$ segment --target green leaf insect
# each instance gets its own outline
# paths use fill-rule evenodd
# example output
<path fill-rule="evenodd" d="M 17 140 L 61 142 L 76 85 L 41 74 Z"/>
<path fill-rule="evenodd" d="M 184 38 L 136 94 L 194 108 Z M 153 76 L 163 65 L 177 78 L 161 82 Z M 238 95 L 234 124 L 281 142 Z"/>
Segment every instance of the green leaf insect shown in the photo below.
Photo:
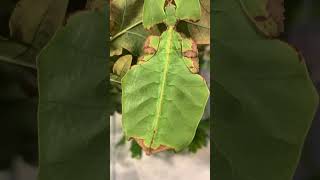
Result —
<path fill-rule="evenodd" d="M 198 53 L 196 44 L 193 40 L 182 37 L 175 29 L 175 25 L 177 21 L 176 14 L 176 7 L 170 3 L 165 9 L 166 17 L 164 22 L 167 26 L 167 30 L 162 33 L 161 36 L 149 36 L 146 41 L 144 47 L 144 55 L 139 59 L 138 63 L 131 68 L 122 79 L 122 109 L 123 115 L 122 124 L 125 135 L 127 139 L 134 139 L 140 145 L 147 155 L 153 154 L 161 151 L 168 150 L 180 151 L 189 145 L 192 141 L 195 135 L 196 130 L 204 111 L 209 95 L 209 90 L 205 81 L 198 73 L 199 69 L 198 58 Z"/>

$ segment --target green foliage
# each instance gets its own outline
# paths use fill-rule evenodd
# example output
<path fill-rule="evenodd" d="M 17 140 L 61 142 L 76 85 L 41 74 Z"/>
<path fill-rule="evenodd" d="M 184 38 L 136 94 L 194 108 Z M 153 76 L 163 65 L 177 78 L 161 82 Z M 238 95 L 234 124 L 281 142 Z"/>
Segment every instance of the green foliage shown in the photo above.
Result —
<path fill-rule="evenodd" d="M 142 11 L 143 1 L 139 0 L 129 0 L 131 1 L 123 0 L 114 0 L 110 5 L 110 32 L 111 36 L 110 38 L 111 44 L 111 48 L 110 53 L 114 55 L 114 51 L 119 51 L 119 49 L 124 48 L 134 55 L 138 56 L 141 52 L 143 43 L 146 38 L 150 33 L 142 27 Z"/>
<path fill-rule="evenodd" d="M 195 136 L 192 141 L 188 147 L 188 151 L 193 152 L 191 153 L 196 153 L 197 151 L 198 150 L 202 148 L 202 147 L 206 147 L 208 142 L 209 132 L 210 131 L 209 120 L 202 120 L 204 121 L 200 121 L 200 123 L 196 131 Z"/>
<path fill-rule="evenodd" d="M 57 27 L 61 25 L 64 19 L 67 6 L 69 0 L 57 0 L 50 4 L 50 0 L 36 0 L 38 1 L 30 0 L 20 0 L 16 6 L 15 10 L 13 12 L 10 21 L 10 26 L 11 36 L 14 38 L 19 38 L 23 42 L 31 44 L 37 41 L 43 46 L 46 39 L 42 40 L 41 38 L 48 38 L 56 31 Z"/>
<path fill-rule="evenodd" d="M 107 83 L 108 72 L 107 61 L 108 55 L 106 50 L 107 46 L 105 38 L 106 27 L 106 9 L 102 12 L 84 11 L 71 17 L 66 25 L 58 31 L 54 37 L 42 51 L 38 58 L 39 91 L 40 95 L 38 112 L 39 126 L 40 156 L 40 165 L 39 180 L 55 180 L 59 179 L 78 180 L 86 180 L 90 179 L 101 180 L 108 179 L 106 169 L 108 162 L 106 155 L 108 151 L 107 143 L 108 135 L 107 117 L 109 116 L 110 100 L 107 93 L 108 88 Z"/>
<path fill-rule="evenodd" d="M 138 145 L 136 141 L 131 141 L 130 152 L 131 150 L 131 157 L 133 158 L 140 159 L 142 156 L 142 150 L 140 146 Z"/>
<path fill-rule="evenodd" d="M 121 81 L 122 78 L 130 68 L 131 67 L 132 59 L 132 55 L 123 55 L 125 56 L 121 56 L 115 63 L 113 67 L 113 73 L 117 75 L 119 81 Z"/>
<path fill-rule="evenodd" d="M 297 165 L 303 144 L 315 112 L 318 101 L 318 96 L 309 77 L 302 57 L 291 47 L 287 43 L 274 39 L 270 39 L 260 32 L 247 15 L 246 11 L 240 4 L 238 0 L 215 1 L 213 18 L 216 26 L 213 40 L 215 49 L 213 65 L 214 78 L 213 95 L 214 120 L 212 124 L 213 134 L 213 168 L 215 172 L 212 178 L 222 180 L 271 180 L 291 180 Z"/>
<path fill-rule="evenodd" d="M 270 37 L 274 37 L 279 36 L 280 32 L 284 31 L 283 30 L 283 26 L 284 14 L 283 16 L 284 9 L 283 4 L 283 0 L 262 0 L 258 1 L 252 0 L 239 0 L 241 4 L 243 9 L 246 13 L 251 21 L 256 25 L 257 29 L 267 36 Z"/>
<path fill-rule="evenodd" d="M 53 35 L 56 30 L 64 22 L 68 0 L 50 1 L 37 1 L 23 0 L 19 1 L 11 0 L 1 1 L 0 13 L 1 19 L 1 32 L 4 37 L 0 37 L 0 71 L 1 83 L 0 94 L 1 118 L 2 122 L 0 131 L 1 137 L 0 141 L 3 142 L 0 154 L 0 168 L 9 167 L 12 160 L 17 154 L 21 155 L 27 162 L 35 165 L 37 162 L 37 151 L 38 147 L 37 140 L 37 107 L 38 103 L 36 57 L 41 50 Z M 10 21 L 6 17 L 10 17 Z"/>
<path fill-rule="evenodd" d="M 30 47 L 30 46 L 17 42 L 6 39 L 2 39 L 4 40 L 0 40 L 0 61 L 15 65 L 17 65 L 31 68 L 35 69 L 35 64 L 34 66 L 33 61 L 35 61 L 34 57 L 25 56 L 24 54 Z"/>
<path fill-rule="evenodd" d="M 11 37 L 18 40 L 31 46 L 23 53 L 23 55 L 30 58 L 22 58 L 25 59 L 29 59 L 28 63 L 35 65 L 35 58 L 38 53 L 46 44 L 56 31 L 62 24 L 65 17 L 67 7 L 68 3 L 68 0 L 58 0 L 54 1 L 48 0 L 20 0 L 17 4 L 11 16 L 9 24 Z"/>

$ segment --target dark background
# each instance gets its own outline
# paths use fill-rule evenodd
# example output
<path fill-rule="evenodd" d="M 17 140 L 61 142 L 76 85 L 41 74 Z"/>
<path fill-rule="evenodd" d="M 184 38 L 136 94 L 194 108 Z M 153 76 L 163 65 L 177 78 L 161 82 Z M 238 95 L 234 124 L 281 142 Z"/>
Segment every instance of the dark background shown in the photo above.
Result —
<path fill-rule="evenodd" d="M 287 18 L 286 23 L 286 29 L 282 36 L 283 39 L 288 41 L 299 49 L 303 55 L 311 77 L 317 89 L 318 93 L 320 93 L 320 0 L 306 0 L 296 1 L 288 0 L 285 1 L 286 7 L 286 14 Z M 318 106 L 318 110 L 310 130 L 306 139 L 300 162 L 295 175 L 294 180 L 320 180 L 320 113 L 320 109 Z"/>

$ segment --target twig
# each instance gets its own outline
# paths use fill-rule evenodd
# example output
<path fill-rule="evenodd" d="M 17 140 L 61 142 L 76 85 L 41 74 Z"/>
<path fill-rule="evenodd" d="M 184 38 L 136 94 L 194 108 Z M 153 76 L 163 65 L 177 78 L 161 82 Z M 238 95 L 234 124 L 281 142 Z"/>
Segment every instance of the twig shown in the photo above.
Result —
<path fill-rule="evenodd" d="M 137 26 L 142 23 L 142 19 L 141 21 L 139 21 L 132 25 L 124 29 L 112 37 L 110 37 L 110 41 L 112 41 L 128 31 L 129 30 Z"/>

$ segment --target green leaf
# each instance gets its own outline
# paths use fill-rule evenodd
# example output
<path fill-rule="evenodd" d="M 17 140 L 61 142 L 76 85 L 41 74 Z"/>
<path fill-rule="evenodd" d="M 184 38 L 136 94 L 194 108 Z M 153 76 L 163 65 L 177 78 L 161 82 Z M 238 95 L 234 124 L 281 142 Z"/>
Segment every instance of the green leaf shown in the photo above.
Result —
<path fill-rule="evenodd" d="M 111 46 L 110 49 L 110 57 L 114 56 L 118 56 L 122 54 L 123 52 L 123 48 L 121 48 L 115 49 L 115 48 Z"/>
<path fill-rule="evenodd" d="M 198 0 L 175 0 L 175 3 L 177 7 L 176 10 L 176 17 L 181 20 L 190 20 L 195 21 L 199 20 L 201 16 L 201 12 L 200 1 Z"/>
<path fill-rule="evenodd" d="M 132 27 L 129 31 L 129 29 L 124 31 L 124 33 L 120 33 L 122 34 L 116 38 L 111 40 L 112 46 L 111 53 L 115 53 L 114 50 L 121 48 L 123 48 L 127 50 L 131 53 L 136 56 L 140 55 L 142 51 L 143 44 L 148 35 L 150 35 L 150 33 L 146 31 L 141 24 L 134 27 Z"/>
<path fill-rule="evenodd" d="M 54 1 L 48 0 L 20 0 L 17 4 L 14 10 L 10 19 L 10 26 L 11 36 L 22 41 L 26 43 L 34 43 L 34 41 L 39 41 L 39 47 L 44 45 L 48 38 L 50 38 L 56 30 L 62 23 L 64 19 L 68 2 L 68 0 L 58 0 Z"/>
<path fill-rule="evenodd" d="M 215 49 L 213 65 L 214 80 L 213 89 L 213 112 L 214 116 L 213 127 L 213 168 L 217 170 L 213 175 L 213 179 L 226 180 L 291 180 L 297 166 L 304 141 L 314 115 L 318 101 L 318 96 L 310 79 L 305 65 L 294 48 L 279 40 L 271 40 L 256 31 L 255 26 L 248 18 L 237 0 L 230 1 L 217 1 L 214 5 L 214 12 L 215 31 L 213 39 Z M 234 32 L 242 32 L 240 36 Z"/>
<path fill-rule="evenodd" d="M 200 75 L 191 73 L 188 66 L 184 63 L 191 63 L 182 56 L 182 48 L 188 45 L 181 46 L 182 38 L 173 28 L 169 28 L 168 30 L 162 33 L 158 47 L 158 52 L 153 55 L 147 62 L 133 66 L 122 79 L 122 93 L 123 129 L 127 138 L 134 138 L 144 149 L 148 153 L 158 152 L 159 149 L 164 149 L 168 148 L 180 151 L 191 143 L 204 110 L 209 95 L 209 91 L 204 80 Z M 151 46 L 156 44 L 156 39 L 150 40 Z"/>
<path fill-rule="evenodd" d="M 29 56 L 30 61 L 35 65 L 35 58 L 37 54 L 47 43 L 56 31 L 62 24 L 64 20 L 67 7 L 68 3 L 68 0 L 57 0 L 53 1 L 49 0 L 20 0 L 17 4 L 13 12 L 9 23 L 10 27 L 10 31 L 12 38 L 16 39 L 25 43 L 32 45 L 32 48 L 27 49 L 24 56 Z"/>
<path fill-rule="evenodd" d="M 283 26 L 284 17 L 283 12 L 284 14 L 283 0 L 262 0 L 258 1 L 254 0 L 239 0 L 241 4 L 243 9 L 248 16 L 251 21 L 256 25 L 257 29 L 263 33 L 265 35 L 269 37 L 274 37 L 279 36 L 280 32 L 283 32 L 284 27 Z"/>
<path fill-rule="evenodd" d="M 142 11 L 143 1 L 137 0 L 129 0 L 131 1 L 125 0 L 113 0 L 110 5 L 110 25 L 111 23 L 110 32 L 112 36 L 113 36 L 131 26 L 137 23 L 142 23 Z"/>
<path fill-rule="evenodd" d="M 136 141 L 131 141 L 130 152 L 131 150 L 131 156 L 132 158 L 141 159 L 142 155 L 142 150 L 140 146 L 138 145 Z"/>
<path fill-rule="evenodd" d="M 259 32 L 256 29 L 252 24 L 242 9 L 239 5 L 238 0 L 229 0 L 227 1 L 214 1 L 215 3 L 211 5 L 213 8 L 213 16 L 212 14 L 214 24 L 212 26 L 216 27 L 213 34 L 213 39 L 234 40 L 255 40 L 260 39 L 262 40 L 266 38 Z M 241 32 L 241 36 L 237 33 L 234 32 Z"/>
<path fill-rule="evenodd" d="M 105 8 L 104 12 L 82 12 L 75 15 L 70 18 L 66 26 L 59 30 L 47 46 L 41 52 L 38 58 L 39 94 L 40 93 L 38 114 L 39 124 L 40 158 L 40 165 L 39 180 L 86 180 L 90 179 L 99 180 L 103 180 L 108 179 L 107 174 L 107 168 L 108 162 L 107 155 L 108 151 L 107 142 L 108 133 L 107 121 L 109 114 L 110 99 L 108 99 L 108 87 L 107 83 L 109 76 L 107 61 L 108 56 L 106 39 L 107 25 L 107 13 Z"/>
<path fill-rule="evenodd" d="M 112 85 L 117 88 L 121 89 L 121 79 L 118 75 L 111 73 L 110 76 L 110 81 L 111 85 Z"/>
<path fill-rule="evenodd" d="M 21 54 L 30 46 L 12 40 L 11 38 L 0 36 L 0 78 L 1 82 L 0 89 L 0 112 L 1 116 L 0 133 L 0 140 L 1 144 L 0 153 L 0 169 L 2 170 L 11 168 L 12 160 L 17 155 L 21 156 L 27 163 L 35 165 L 37 158 L 37 102 L 38 104 L 37 94 L 35 65 L 26 59 L 21 59 Z M 1 32 L 5 35 L 9 29 L 7 20 L 5 20 L 12 12 L 15 6 L 16 2 L 9 0 L 2 0 L 0 7 L 0 22 Z"/>
<path fill-rule="evenodd" d="M 24 54 L 28 49 L 30 47 L 20 43 L 8 40 L 0 40 L 0 61 L 8 63 L 17 65 L 31 68 L 35 69 L 36 67 L 32 62 L 33 60 L 34 59 L 29 56 L 24 55 Z"/>
<path fill-rule="evenodd" d="M 132 55 L 123 55 L 125 56 L 121 56 L 116 62 L 113 67 L 113 72 L 120 77 L 120 79 L 125 75 L 130 68 L 131 67 L 132 59 Z"/>
<path fill-rule="evenodd" d="M 209 120 L 202 120 L 199 125 L 196 131 L 195 137 L 193 139 L 191 143 L 188 147 L 188 150 L 193 153 L 195 153 L 200 149 L 203 147 L 207 146 L 209 134 Z"/>
<path fill-rule="evenodd" d="M 112 47 L 111 52 L 112 52 L 116 49 L 125 48 L 134 55 L 138 56 L 141 52 L 143 44 L 146 38 L 150 33 L 144 29 L 142 23 L 143 1 L 139 0 L 113 0 L 111 4 L 110 11 L 111 9 L 110 16 L 110 31 L 111 35 L 110 39 Z M 158 32 L 155 28 L 154 33 Z"/>

